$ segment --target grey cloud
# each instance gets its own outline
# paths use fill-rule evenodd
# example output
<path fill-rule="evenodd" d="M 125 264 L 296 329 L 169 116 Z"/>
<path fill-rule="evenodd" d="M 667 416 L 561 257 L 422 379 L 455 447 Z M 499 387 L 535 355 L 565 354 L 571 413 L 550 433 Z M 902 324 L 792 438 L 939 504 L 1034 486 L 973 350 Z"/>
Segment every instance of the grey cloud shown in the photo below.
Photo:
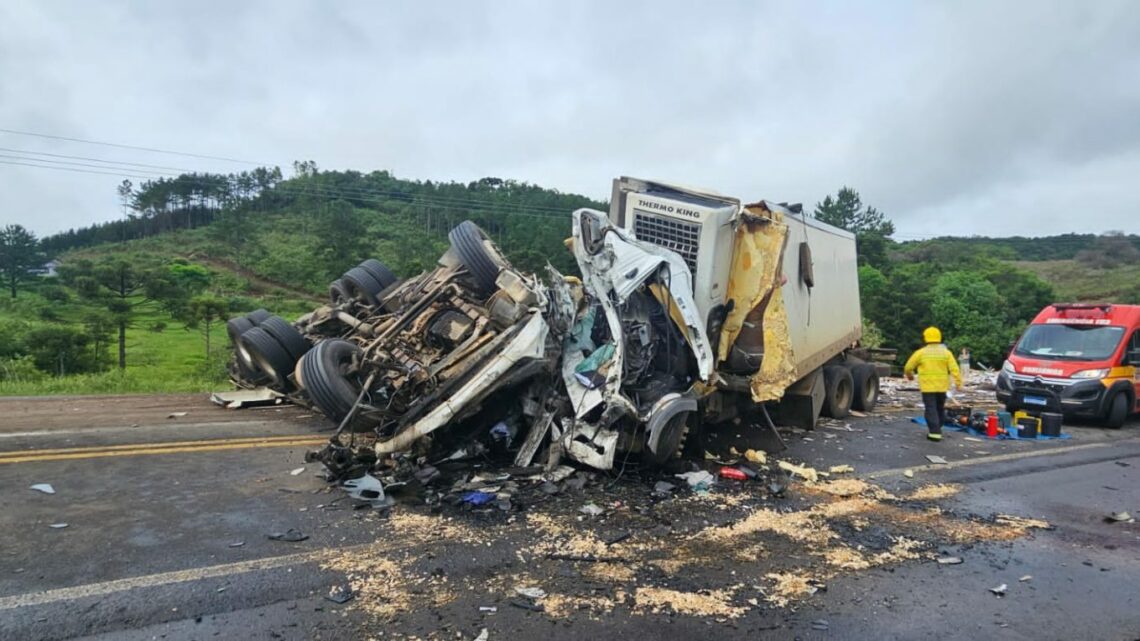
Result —
<path fill-rule="evenodd" d="M 1140 83 L 1140 14 L 1129 2 L 883 3 L 858 8 L 839 3 L 672 2 L 238 3 L 89 3 L 77 1 L 0 6 L 0 126 L 278 163 L 311 158 L 324 168 L 388 169 L 404 177 L 467 180 L 487 175 L 510 177 L 604 198 L 616 174 L 644 175 L 703 185 L 747 198 L 766 197 L 814 203 L 844 183 L 895 219 L 901 235 L 1044 233 L 1113 229 L 1139 230 L 1133 214 L 1140 202 L 1129 186 L 1140 169 Z M 116 217 L 115 178 L 0 165 L 0 217 L 26 224 L 41 234 Z M 227 171 L 241 166 L 0 135 L 1 146 Z"/>

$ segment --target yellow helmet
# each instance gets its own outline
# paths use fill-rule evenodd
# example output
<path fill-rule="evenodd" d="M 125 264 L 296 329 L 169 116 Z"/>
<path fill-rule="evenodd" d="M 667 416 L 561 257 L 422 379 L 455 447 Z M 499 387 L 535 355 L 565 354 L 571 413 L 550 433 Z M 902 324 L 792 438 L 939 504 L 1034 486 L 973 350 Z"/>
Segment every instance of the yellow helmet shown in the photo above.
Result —
<path fill-rule="evenodd" d="M 940 330 L 935 327 L 929 327 L 923 331 L 923 338 L 925 343 L 942 343 L 942 335 Z"/>

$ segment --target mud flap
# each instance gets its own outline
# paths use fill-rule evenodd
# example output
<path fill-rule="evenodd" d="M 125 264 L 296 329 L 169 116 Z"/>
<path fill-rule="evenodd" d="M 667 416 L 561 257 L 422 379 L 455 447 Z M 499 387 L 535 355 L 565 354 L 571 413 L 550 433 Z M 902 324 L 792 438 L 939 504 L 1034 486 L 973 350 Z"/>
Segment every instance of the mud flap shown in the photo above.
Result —
<path fill-rule="evenodd" d="M 822 408 L 826 394 L 822 369 L 817 369 L 787 389 L 778 406 L 778 418 L 782 424 L 809 430 L 814 429 Z"/>

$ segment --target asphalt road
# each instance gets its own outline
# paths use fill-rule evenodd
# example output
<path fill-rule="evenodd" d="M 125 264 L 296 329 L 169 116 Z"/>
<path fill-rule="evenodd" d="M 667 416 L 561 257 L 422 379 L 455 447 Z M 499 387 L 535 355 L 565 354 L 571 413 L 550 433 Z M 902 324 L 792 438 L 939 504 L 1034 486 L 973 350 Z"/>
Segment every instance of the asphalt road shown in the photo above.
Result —
<path fill-rule="evenodd" d="M 801 555 L 802 567 L 821 572 L 821 564 L 795 531 L 766 532 L 748 555 L 736 554 L 731 543 L 682 572 L 669 574 L 663 561 L 622 579 L 613 606 L 595 607 L 583 596 L 569 612 L 534 612 L 503 593 L 501 578 L 514 576 L 562 592 L 583 584 L 596 594 L 614 595 L 615 578 L 597 575 L 590 563 L 535 560 L 520 553 L 538 537 L 522 513 L 443 513 L 398 504 L 391 516 L 353 508 L 303 461 L 303 451 L 322 441 L 323 420 L 295 407 L 224 411 L 199 397 L 167 396 L 88 399 L 0 399 L 0 527 L 0 639 L 244 639 L 475 638 L 483 628 L 494 638 L 595 638 L 956 639 L 1140 639 L 1140 525 L 1103 521 L 1110 512 L 1140 512 L 1140 423 L 1118 431 L 1066 426 L 1073 439 L 1038 443 L 976 440 L 954 433 L 943 444 L 927 444 L 920 429 L 899 415 L 873 416 L 788 435 L 788 457 L 822 470 L 842 462 L 856 467 L 855 474 L 900 497 L 929 484 L 956 483 L 957 491 L 899 514 L 987 526 L 998 513 L 1043 519 L 1053 527 L 1004 538 L 932 536 L 922 556 L 831 575 L 825 589 L 781 607 L 762 599 L 729 615 L 633 607 L 629 592 L 654 585 L 711 594 L 709 585 L 730 585 L 740 595 Z M 768 497 L 755 485 L 738 484 L 708 500 L 678 496 L 639 510 L 669 524 L 644 530 L 646 555 L 683 547 L 708 528 L 731 527 L 759 508 L 784 513 L 827 502 L 806 488 L 787 500 Z M 379 547 L 409 561 L 404 571 L 446 576 L 453 588 L 443 599 L 422 581 L 398 613 L 363 607 L 363 598 L 340 605 L 324 598 L 331 586 L 345 584 L 345 571 L 333 561 Z M 617 533 L 630 525 L 620 514 L 649 501 L 644 482 L 628 478 L 619 485 L 601 484 L 586 500 L 612 499 L 611 515 L 596 522 L 568 515 L 565 522 Z M 852 546 L 874 548 L 874 538 L 899 538 L 871 516 L 854 526 L 828 521 Z M 444 519 L 476 533 L 475 541 L 439 538 L 432 523 Z M 567 493 L 542 508 L 576 513 L 584 498 Z M 266 534 L 293 528 L 310 537 L 301 543 L 269 540 Z M 420 533 L 400 525 L 399 515 L 423 515 Z M 941 565 L 933 557 L 960 556 L 962 564 Z M 28 489 L 37 483 L 51 483 L 55 495 Z M 927 454 L 945 456 L 948 464 L 930 464 Z M 1006 583 L 1004 598 L 987 590 Z"/>

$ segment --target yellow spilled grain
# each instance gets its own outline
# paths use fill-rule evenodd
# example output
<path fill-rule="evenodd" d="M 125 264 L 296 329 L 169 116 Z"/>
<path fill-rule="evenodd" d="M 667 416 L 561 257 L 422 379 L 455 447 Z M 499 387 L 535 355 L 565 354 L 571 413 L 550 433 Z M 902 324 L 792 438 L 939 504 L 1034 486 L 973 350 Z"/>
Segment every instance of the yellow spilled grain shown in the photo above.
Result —
<path fill-rule="evenodd" d="M 624 599 L 624 593 L 618 591 L 616 600 L 601 596 L 582 596 L 553 593 L 542 598 L 539 602 L 543 607 L 547 615 L 553 618 L 566 618 L 582 613 L 593 615 L 608 613 L 614 609 L 616 602 Z"/>
<path fill-rule="evenodd" d="M 747 608 L 732 605 L 730 601 L 733 594 L 727 590 L 707 590 L 702 593 L 694 592 L 684 592 L 670 589 L 654 587 L 639 587 L 635 593 L 635 611 L 645 613 L 658 613 L 669 610 L 682 614 L 697 616 L 708 616 L 734 618 L 741 616 L 747 612 Z"/>
<path fill-rule="evenodd" d="M 791 601 L 805 598 L 815 593 L 818 589 L 815 584 L 816 580 L 808 574 L 791 572 L 784 573 L 770 573 L 764 576 L 772 582 L 771 586 L 766 592 L 766 600 L 779 607 L 786 607 Z"/>
<path fill-rule="evenodd" d="M 929 484 L 921 487 L 905 497 L 907 500 L 920 501 L 941 500 L 958 494 L 962 489 L 960 485 L 954 484 Z"/>

